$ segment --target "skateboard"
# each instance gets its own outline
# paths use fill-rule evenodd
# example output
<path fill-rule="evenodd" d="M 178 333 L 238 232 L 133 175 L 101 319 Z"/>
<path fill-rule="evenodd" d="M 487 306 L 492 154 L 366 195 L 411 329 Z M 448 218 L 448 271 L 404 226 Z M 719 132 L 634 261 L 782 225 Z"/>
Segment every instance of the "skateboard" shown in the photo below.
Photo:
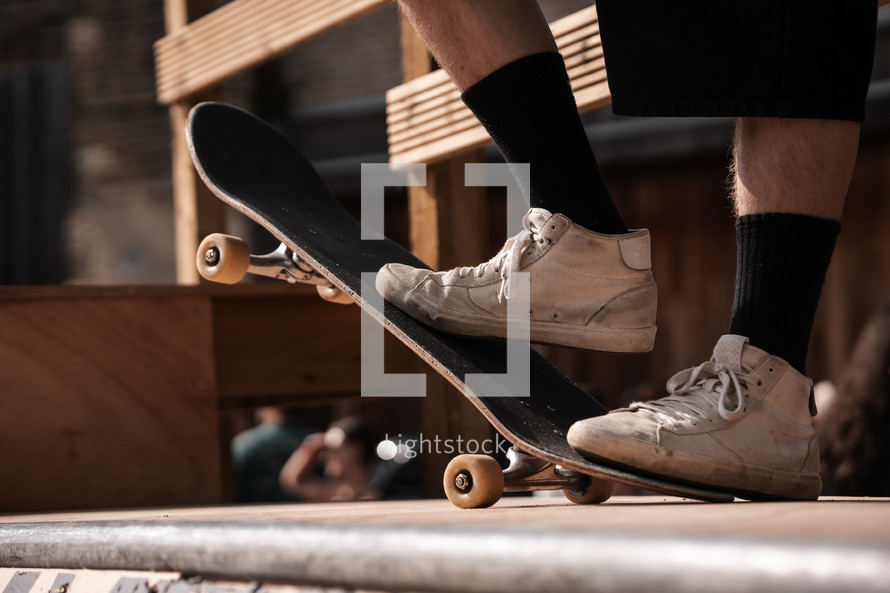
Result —
<path fill-rule="evenodd" d="M 219 234 L 208 236 L 200 245 L 196 260 L 201 275 L 214 282 L 235 283 L 249 273 L 315 285 L 321 297 L 337 303 L 355 303 L 459 389 L 511 445 L 509 466 L 504 471 L 494 458 L 483 455 L 457 455 L 447 466 L 443 480 L 447 497 L 460 508 L 492 506 L 505 491 L 560 490 L 575 503 L 599 503 L 611 497 L 616 481 L 673 496 L 716 502 L 733 501 L 731 494 L 605 466 L 585 459 L 568 445 L 565 436 L 574 420 L 606 414 L 606 408 L 533 349 L 529 349 L 530 397 L 516 397 L 494 377 L 471 392 L 463 381 L 468 373 L 504 373 L 504 342 L 448 335 L 423 325 L 380 298 L 362 300 L 362 272 L 375 272 L 386 263 L 399 262 L 418 267 L 428 267 L 404 248 L 391 240 L 361 240 L 361 225 L 334 196 L 306 158 L 276 129 L 246 111 L 222 103 L 202 103 L 191 109 L 185 131 L 191 156 L 203 181 L 222 201 L 261 225 L 282 244 L 271 254 L 254 256 L 242 240 Z"/>

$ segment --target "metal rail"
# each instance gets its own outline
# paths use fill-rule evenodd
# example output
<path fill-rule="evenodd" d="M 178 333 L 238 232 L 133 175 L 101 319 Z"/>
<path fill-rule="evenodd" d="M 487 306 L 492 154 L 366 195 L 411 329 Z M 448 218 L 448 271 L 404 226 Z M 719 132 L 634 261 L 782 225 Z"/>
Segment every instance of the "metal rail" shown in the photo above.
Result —
<path fill-rule="evenodd" d="M 800 540 L 654 534 L 631 532 L 509 528 L 472 528 L 225 522 L 106 522 L 0 524 L 0 567 L 33 568 L 167 571 L 202 577 L 395 591 L 482 592 L 598 591 L 757 592 L 890 591 L 890 547 L 884 542 L 847 544 Z"/>

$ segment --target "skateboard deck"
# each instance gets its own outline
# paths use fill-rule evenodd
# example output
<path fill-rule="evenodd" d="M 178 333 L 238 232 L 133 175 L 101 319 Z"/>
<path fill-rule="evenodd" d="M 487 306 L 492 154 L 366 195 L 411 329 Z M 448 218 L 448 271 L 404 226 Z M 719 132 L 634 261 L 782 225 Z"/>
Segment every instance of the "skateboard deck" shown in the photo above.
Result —
<path fill-rule="evenodd" d="M 589 476 L 627 484 L 671 495 L 717 502 L 732 501 L 733 495 L 601 465 L 586 459 L 569 446 L 564 435 L 576 420 L 607 413 L 600 403 L 538 353 L 530 348 L 530 397 L 513 397 L 498 380 L 487 381 L 477 394 L 469 391 L 463 380 L 468 373 L 504 373 L 504 342 L 454 336 L 426 327 L 387 302 L 383 311 L 361 298 L 361 273 L 378 271 L 385 263 L 398 262 L 418 267 L 428 267 L 407 250 L 391 240 L 361 240 L 361 224 L 343 208 L 308 161 L 283 135 L 260 119 L 236 107 L 218 103 L 202 103 L 191 110 L 186 131 L 190 152 L 199 174 L 216 196 L 266 229 L 332 285 L 355 302 L 455 386 L 474 404 L 498 432 L 526 455 L 552 464 L 548 475 L 553 478 L 553 465 Z M 463 478 L 465 486 L 471 476 L 465 473 Z M 533 485 L 516 489 L 537 489 Z M 484 480 L 496 479 L 485 473 Z"/>

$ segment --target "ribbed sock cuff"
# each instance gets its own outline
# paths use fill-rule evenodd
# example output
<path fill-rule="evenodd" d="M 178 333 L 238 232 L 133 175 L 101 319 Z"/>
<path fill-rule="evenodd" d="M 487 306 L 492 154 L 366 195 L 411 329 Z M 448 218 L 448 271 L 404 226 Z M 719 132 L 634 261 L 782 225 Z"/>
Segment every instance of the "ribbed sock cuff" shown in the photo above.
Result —
<path fill-rule="evenodd" d="M 841 226 L 837 221 L 795 214 L 766 213 L 743 216 L 737 220 L 737 258 L 736 291 L 729 333 L 747 336 L 753 345 L 784 359 L 805 375 L 808 346 L 817 307 L 825 277 Z"/>
<path fill-rule="evenodd" d="M 614 234 L 626 232 L 627 228 L 617 211 L 603 180 L 579 116 L 562 56 L 555 52 L 544 52 L 523 57 L 498 69 L 464 91 L 462 98 L 490 134 L 508 163 L 528 163 L 530 167 L 530 205 L 566 215 L 577 224 L 598 232 Z"/>

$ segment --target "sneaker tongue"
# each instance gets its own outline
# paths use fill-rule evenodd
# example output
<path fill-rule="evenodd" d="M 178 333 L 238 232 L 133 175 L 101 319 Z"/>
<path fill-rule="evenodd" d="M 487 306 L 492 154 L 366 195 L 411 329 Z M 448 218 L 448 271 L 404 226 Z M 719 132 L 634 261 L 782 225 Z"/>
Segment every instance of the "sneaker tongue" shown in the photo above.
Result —
<path fill-rule="evenodd" d="M 741 372 L 742 368 L 742 353 L 745 345 L 748 341 L 747 337 L 729 334 L 721 337 L 713 350 L 713 360 L 737 372 Z"/>
<path fill-rule="evenodd" d="M 729 334 L 721 337 L 714 349 L 712 358 L 715 362 L 720 363 L 736 372 L 746 372 L 754 368 L 768 354 L 748 344 L 748 338 L 742 336 Z"/>
<path fill-rule="evenodd" d="M 523 221 L 526 229 L 533 233 L 539 233 L 545 226 L 548 220 L 553 216 L 552 213 L 545 209 L 541 208 L 532 208 L 527 213 Z"/>

